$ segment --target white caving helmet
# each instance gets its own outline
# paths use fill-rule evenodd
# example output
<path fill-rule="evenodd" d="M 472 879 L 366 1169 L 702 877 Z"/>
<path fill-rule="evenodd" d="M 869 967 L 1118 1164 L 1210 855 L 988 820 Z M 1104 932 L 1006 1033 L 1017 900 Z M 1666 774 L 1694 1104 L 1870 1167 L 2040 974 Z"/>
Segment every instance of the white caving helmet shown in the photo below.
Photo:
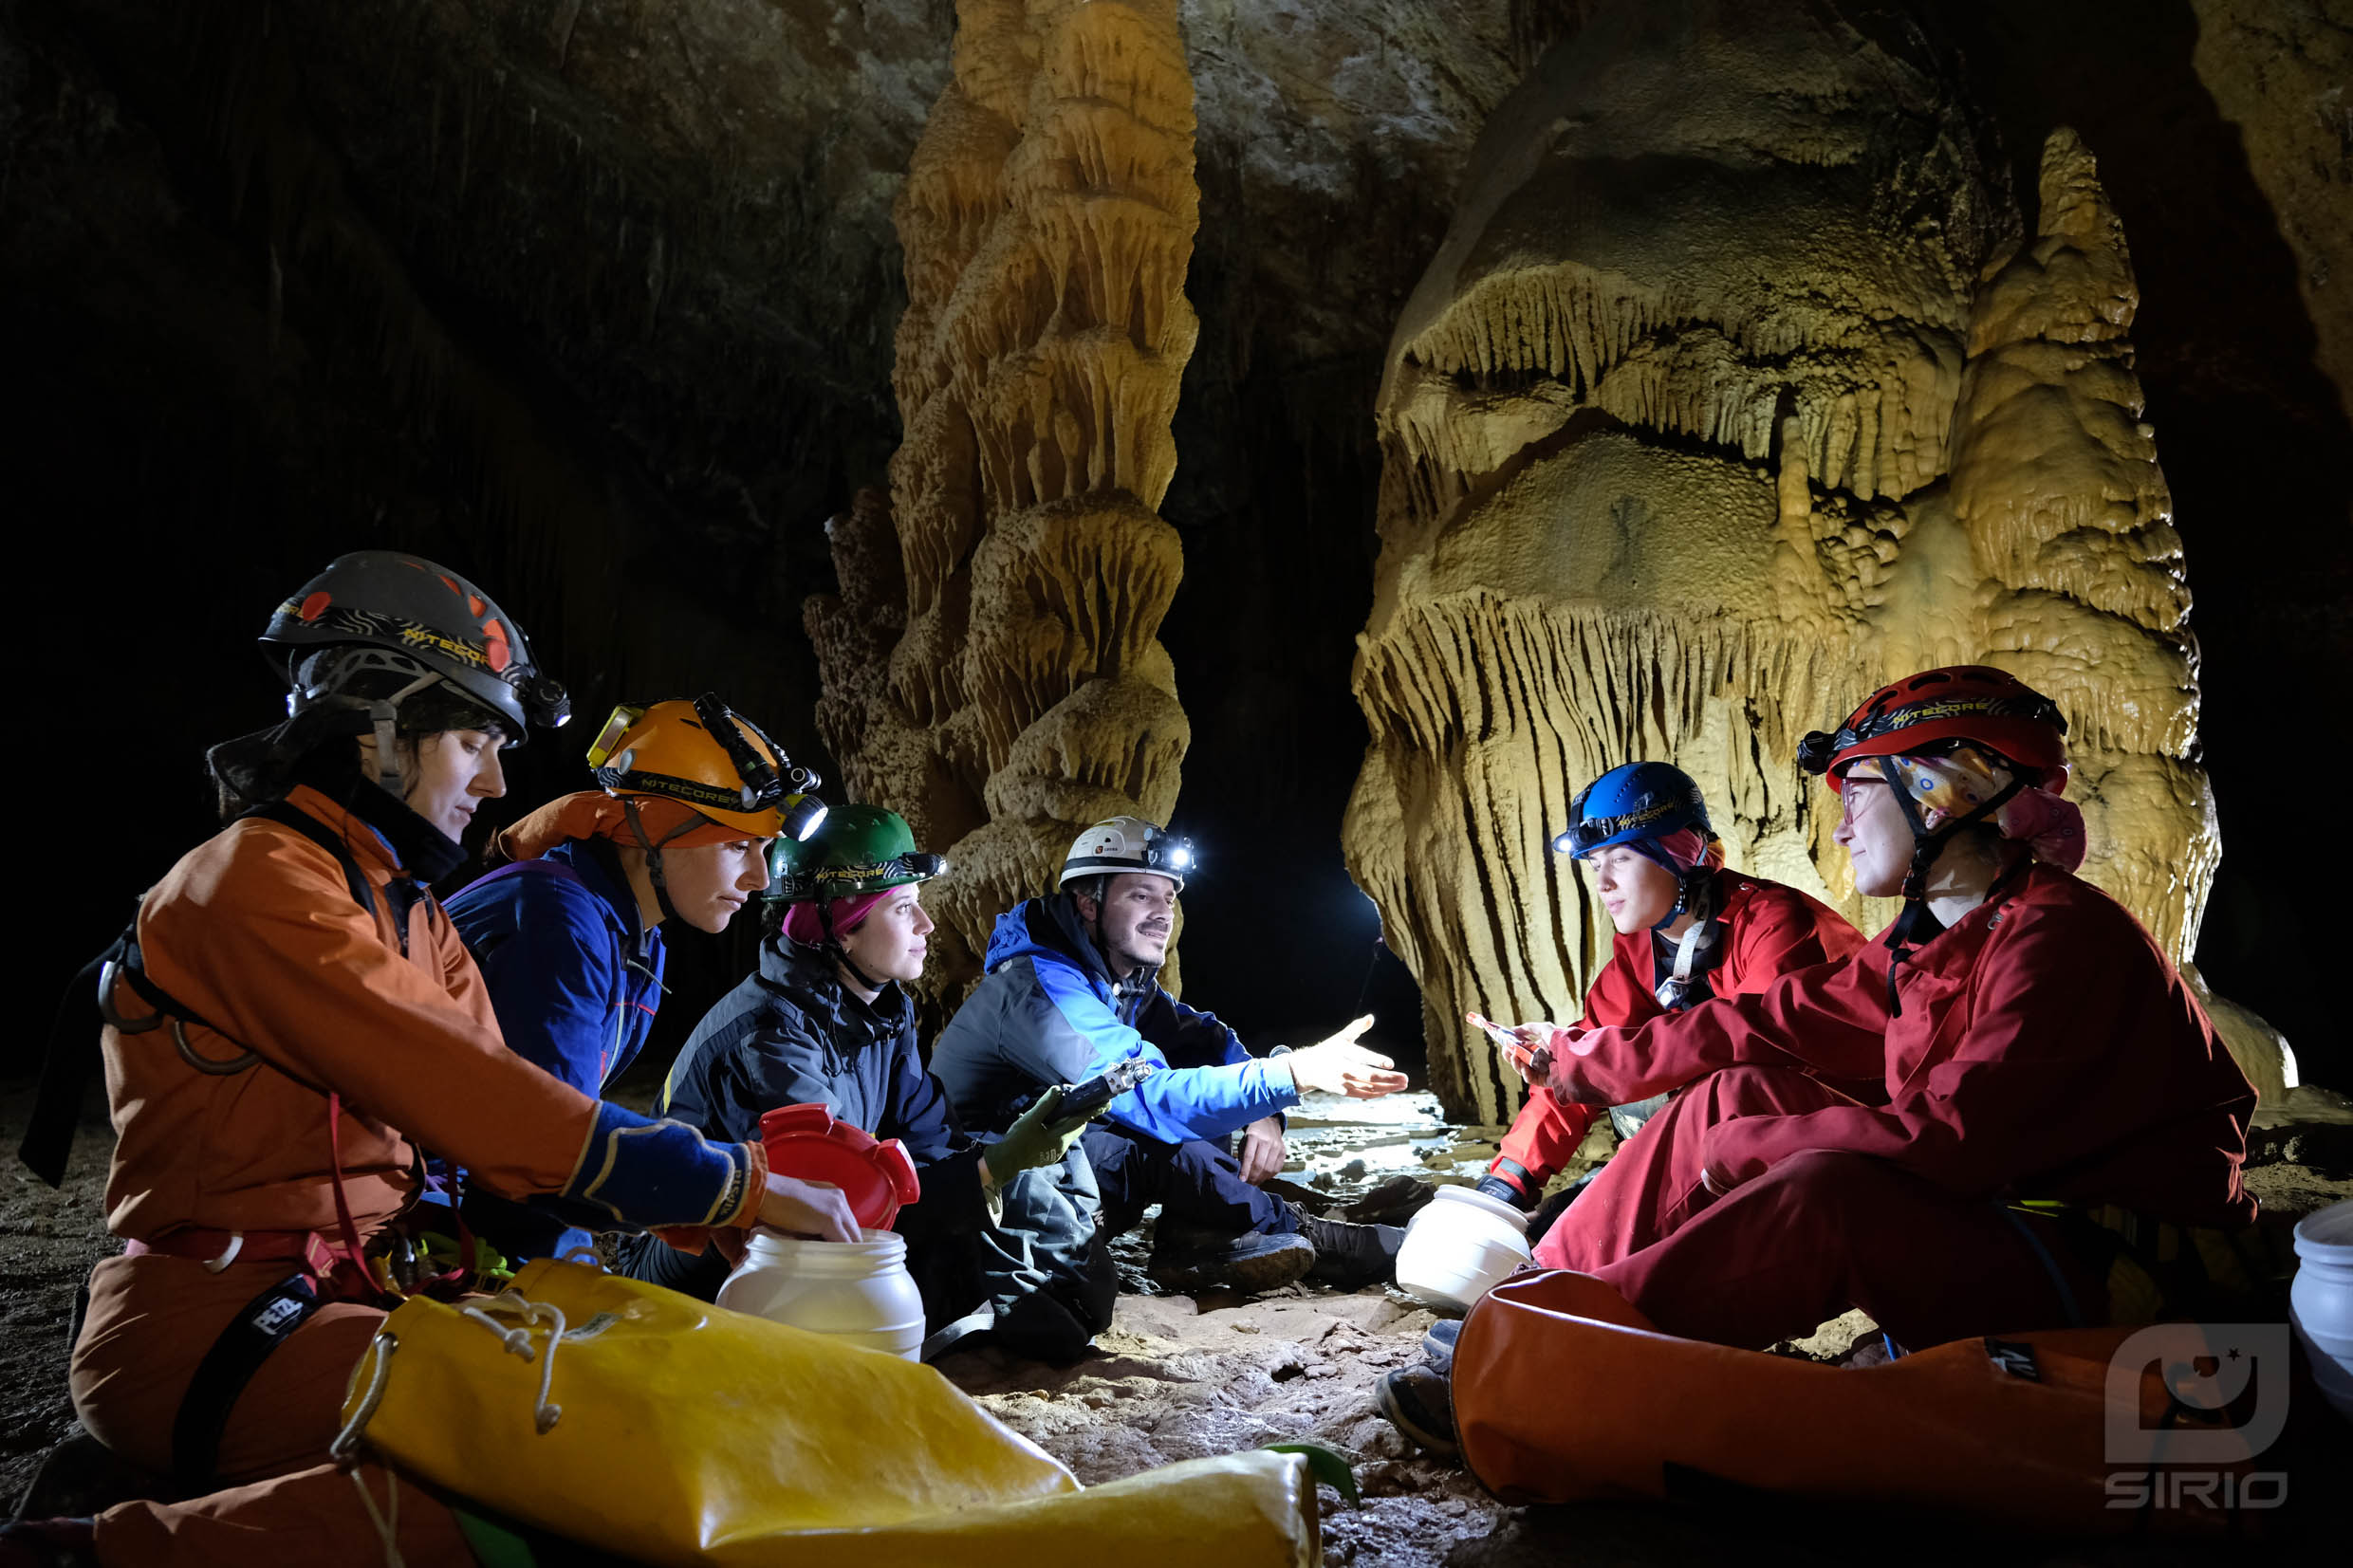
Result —
<path fill-rule="evenodd" d="M 1180 893 L 1197 858 L 1190 841 L 1139 817 L 1121 815 L 1093 824 L 1077 836 L 1062 867 L 1057 886 L 1066 887 L 1076 880 L 1129 873 L 1154 875 L 1173 881 Z"/>

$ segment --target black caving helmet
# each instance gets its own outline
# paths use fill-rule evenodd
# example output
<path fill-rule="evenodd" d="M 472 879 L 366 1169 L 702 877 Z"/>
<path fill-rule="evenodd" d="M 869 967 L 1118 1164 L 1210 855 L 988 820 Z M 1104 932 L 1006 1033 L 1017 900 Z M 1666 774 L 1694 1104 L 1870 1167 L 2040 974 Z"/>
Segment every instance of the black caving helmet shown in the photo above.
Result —
<path fill-rule="evenodd" d="M 521 630 L 474 584 L 428 560 L 398 551 L 369 550 L 342 555 L 277 608 L 259 640 L 264 655 L 287 683 L 289 723 L 312 716 L 318 732 L 374 733 L 378 743 L 380 785 L 398 797 L 404 789 L 393 739 L 402 704 L 429 692 L 459 700 L 431 706 L 443 710 L 477 710 L 519 746 L 532 725 L 550 729 L 569 719 L 569 703 L 562 686 L 542 673 Z M 350 714 L 347 725 L 333 724 L 335 714 Z"/>

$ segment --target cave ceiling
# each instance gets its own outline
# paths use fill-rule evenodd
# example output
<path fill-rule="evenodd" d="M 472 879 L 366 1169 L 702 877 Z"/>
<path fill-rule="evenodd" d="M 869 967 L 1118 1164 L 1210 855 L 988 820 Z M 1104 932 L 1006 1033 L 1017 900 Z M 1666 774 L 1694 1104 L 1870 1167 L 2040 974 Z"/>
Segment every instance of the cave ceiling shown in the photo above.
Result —
<path fill-rule="evenodd" d="M 550 371 L 698 524 L 715 529 L 832 509 L 847 498 L 824 486 L 876 468 L 897 435 L 889 382 L 893 331 L 905 299 L 890 210 L 925 118 L 947 79 L 954 11 L 948 0 L 430 0 L 361 7 L 319 0 L 278 0 L 268 8 L 100 4 L 74 6 L 107 43 L 159 77 L 189 57 L 218 65 L 217 151 L 244 175 L 290 119 L 312 128 L 341 164 L 344 194 L 435 303 L 469 333 L 512 334 L 505 351 Z M 1393 310 L 1434 240 L 1479 125 L 1543 36 L 1509 0 L 1313 5 L 1226 2 L 1181 7 L 1198 96 L 1200 183 L 1219 211 L 1232 356 L 1291 366 L 1379 355 Z M 273 51 L 287 69 L 286 102 L 267 76 Z"/>

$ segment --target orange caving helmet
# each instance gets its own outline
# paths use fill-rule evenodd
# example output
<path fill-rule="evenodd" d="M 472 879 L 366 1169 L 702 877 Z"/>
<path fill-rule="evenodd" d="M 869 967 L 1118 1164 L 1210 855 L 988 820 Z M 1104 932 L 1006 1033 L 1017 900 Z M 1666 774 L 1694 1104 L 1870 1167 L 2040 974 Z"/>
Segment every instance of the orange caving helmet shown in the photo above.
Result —
<path fill-rule="evenodd" d="M 1922 672 L 1882 687 L 1852 713 L 1835 733 L 1812 731 L 1799 744 L 1798 762 L 1807 773 L 1826 773 L 1834 788 L 1841 788 L 1849 766 L 1862 758 L 1933 752 L 1943 743 L 1971 741 L 1996 752 L 2015 766 L 2028 785 L 2063 793 L 2068 773 L 2066 719 L 2054 703 L 2007 672 L 1988 666 L 1955 666 Z"/>
<path fill-rule="evenodd" d="M 798 766 L 757 727 L 731 710 L 714 695 L 666 701 L 644 707 L 617 707 L 586 755 L 597 784 L 616 798 L 657 797 L 681 802 L 705 818 L 756 839 L 806 838 L 824 818 L 826 807 L 813 795 L 821 781 L 813 771 Z"/>

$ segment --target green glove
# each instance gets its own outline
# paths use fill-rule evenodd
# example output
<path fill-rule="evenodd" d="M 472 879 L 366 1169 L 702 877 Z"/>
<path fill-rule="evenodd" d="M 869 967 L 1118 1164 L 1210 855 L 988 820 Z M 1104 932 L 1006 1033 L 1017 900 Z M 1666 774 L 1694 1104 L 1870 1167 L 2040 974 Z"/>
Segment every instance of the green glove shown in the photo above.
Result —
<path fill-rule="evenodd" d="M 1060 1085 L 1050 1087 L 1014 1121 L 1004 1136 L 989 1148 L 983 1159 L 984 1177 L 991 1187 L 1001 1187 L 1019 1171 L 1059 1163 L 1080 1137 L 1091 1118 L 1056 1119 L 1065 1088 Z"/>

